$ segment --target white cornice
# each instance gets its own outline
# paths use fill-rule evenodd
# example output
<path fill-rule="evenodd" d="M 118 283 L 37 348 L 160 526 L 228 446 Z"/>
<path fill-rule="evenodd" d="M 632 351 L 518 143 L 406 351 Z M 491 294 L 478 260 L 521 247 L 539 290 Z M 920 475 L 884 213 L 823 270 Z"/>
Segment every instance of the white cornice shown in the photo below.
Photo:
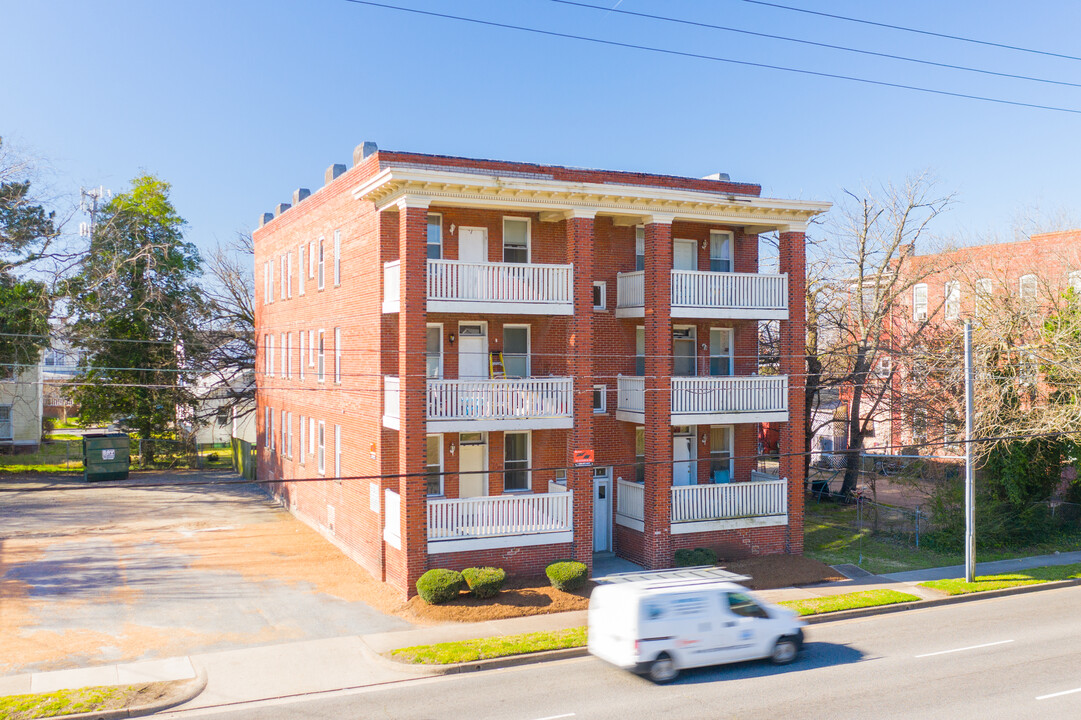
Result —
<path fill-rule="evenodd" d="M 476 172 L 454 172 L 391 166 L 352 190 L 354 198 L 372 201 L 379 210 L 396 210 L 401 199 L 434 205 L 552 213 L 556 211 L 574 216 L 590 215 L 658 217 L 750 227 L 759 232 L 771 230 L 802 231 L 811 217 L 830 209 L 831 203 L 755 197 L 735 194 L 637 185 L 557 181 L 549 178 L 503 176 Z"/>

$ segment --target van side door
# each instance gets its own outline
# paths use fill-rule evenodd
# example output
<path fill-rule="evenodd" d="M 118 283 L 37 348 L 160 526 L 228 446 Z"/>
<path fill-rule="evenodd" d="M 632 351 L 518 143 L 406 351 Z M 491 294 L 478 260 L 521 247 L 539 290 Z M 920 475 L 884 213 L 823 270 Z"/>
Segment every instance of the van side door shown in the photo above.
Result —
<path fill-rule="evenodd" d="M 718 595 L 718 619 L 716 635 L 717 662 L 736 662 L 761 657 L 769 618 L 768 613 L 747 594 L 736 591 L 724 591 Z"/>

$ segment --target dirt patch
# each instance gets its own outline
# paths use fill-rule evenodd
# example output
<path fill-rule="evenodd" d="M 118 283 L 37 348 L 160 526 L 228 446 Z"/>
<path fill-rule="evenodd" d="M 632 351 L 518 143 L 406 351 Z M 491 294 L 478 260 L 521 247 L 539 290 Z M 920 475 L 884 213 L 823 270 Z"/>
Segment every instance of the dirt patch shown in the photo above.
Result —
<path fill-rule="evenodd" d="M 144 683 L 126 686 L 113 686 L 93 687 L 33 695 L 22 695 L 0 698 L 0 714 L 8 720 L 24 720 L 54 716 L 58 713 L 96 713 L 141 707 L 152 704 L 177 704 L 188 699 L 193 691 L 191 680 Z"/>
<path fill-rule="evenodd" d="M 503 590 L 494 598 L 479 600 L 465 592 L 457 599 L 441 605 L 429 605 L 418 596 L 411 599 L 398 614 L 405 619 L 416 624 L 429 624 L 443 622 L 474 622 L 587 609 L 589 596 L 595 583 L 590 583 L 575 592 L 560 591 L 551 586 L 545 576 L 509 579 Z"/>
<path fill-rule="evenodd" d="M 829 566 L 819 561 L 805 556 L 795 555 L 767 555 L 736 561 L 725 562 L 724 567 L 729 571 L 751 577 L 745 584 L 754 590 L 763 590 L 815 584 L 842 580 L 846 578 Z"/>

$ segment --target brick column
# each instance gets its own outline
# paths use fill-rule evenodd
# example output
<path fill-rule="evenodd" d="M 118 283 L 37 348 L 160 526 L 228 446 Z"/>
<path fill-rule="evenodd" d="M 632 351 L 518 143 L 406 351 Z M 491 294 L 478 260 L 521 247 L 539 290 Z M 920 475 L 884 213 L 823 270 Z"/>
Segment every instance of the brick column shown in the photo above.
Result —
<path fill-rule="evenodd" d="M 567 341 L 569 354 L 567 368 L 573 379 L 574 403 L 574 420 L 572 429 L 568 433 L 568 462 L 574 450 L 595 449 L 593 431 L 592 388 L 596 365 L 593 361 L 593 313 L 592 294 L 594 235 L 594 213 L 576 212 L 565 221 L 565 230 L 568 262 L 573 264 L 573 292 L 574 314 L 569 325 Z M 593 542 L 593 489 L 592 468 L 568 469 L 568 489 L 573 490 L 574 559 L 587 564 L 592 572 Z"/>
<path fill-rule="evenodd" d="M 672 563 L 671 532 L 672 441 L 671 422 L 672 329 L 671 324 L 671 284 L 672 252 L 671 219 L 653 216 L 645 224 L 644 317 L 645 341 L 645 379 L 644 418 L 646 471 L 645 478 L 644 558 L 648 568 L 670 567 Z"/>
<path fill-rule="evenodd" d="M 806 340 L 805 317 L 806 285 L 805 270 L 805 233 L 801 230 L 780 233 L 779 259 L 781 272 L 788 275 L 789 320 L 780 322 L 780 359 L 781 371 L 788 376 L 788 407 L 789 421 L 781 426 L 779 442 L 780 459 L 779 476 L 788 478 L 788 509 L 789 519 L 787 544 L 789 552 L 801 554 L 803 549 L 803 510 L 805 475 L 803 458 L 805 430 L 804 412 L 805 406 Z"/>
<path fill-rule="evenodd" d="M 417 474 L 425 471 L 426 427 L 426 367 L 424 351 L 426 345 L 427 201 L 407 197 L 399 202 L 399 258 L 401 263 L 400 301 L 398 343 L 398 372 L 400 380 L 400 428 L 398 434 L 398 473 L 415 475 L 398 479 L 398 491 L 402 501 L 401 528 L 404 590 L 407 597 L 416 594 L 415 583 L 427 568 L 426 480 Z"/>

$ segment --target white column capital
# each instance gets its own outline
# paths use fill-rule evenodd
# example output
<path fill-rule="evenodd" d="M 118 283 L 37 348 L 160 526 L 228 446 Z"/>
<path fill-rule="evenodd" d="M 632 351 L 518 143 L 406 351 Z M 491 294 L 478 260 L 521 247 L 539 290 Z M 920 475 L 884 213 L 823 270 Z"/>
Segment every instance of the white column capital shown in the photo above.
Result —
<path fill-rule="evenodd" d="M 794 222 L 786 225 L 778 226 L 778 233 L 806 233 L 808 226 L 808 224 L 804 222 Z"/>
<path fill-rule="evenodd" d="M 398 198 L 395 204 L 399 211 L 409 208 L 416 209 L 422 209 L 427 210 L 432 202 L 429 197 L 408 194 Z"/>
<path fill-rule="evenodd" d="M 642 220 L 644 224 L 664 224 L 671 225 L 675 216 L 671 214 L 653 214 L 643 216 Z"/>

